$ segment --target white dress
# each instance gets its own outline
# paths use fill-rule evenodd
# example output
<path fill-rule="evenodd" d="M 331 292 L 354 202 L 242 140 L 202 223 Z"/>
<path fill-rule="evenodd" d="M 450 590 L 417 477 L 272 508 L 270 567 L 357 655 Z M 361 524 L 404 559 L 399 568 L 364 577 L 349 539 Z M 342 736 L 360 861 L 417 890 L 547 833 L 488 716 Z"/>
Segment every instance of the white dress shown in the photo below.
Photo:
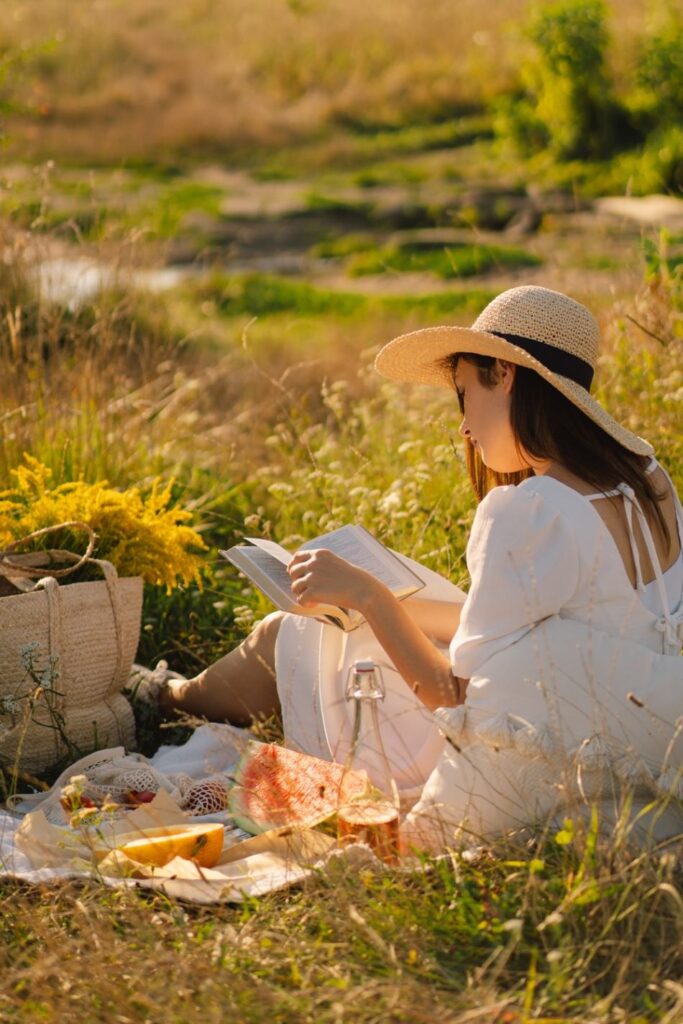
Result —
<path fill-rule="evenodd" d="M 419 797 L 425 782 L 435 767 L 444 748 L 444 738 L 433 715 L 413 693 L 395 669 L 367 624 L 347 633 L 311 618 L 288 615 L 283 619 L 278 635 L 275 654 L 277 687 L 281 706 L 286 745 L 321 758 L 343 761 L 348 750 L 352 710 L 343 695 L 349 670 L 355 660 L 368 658 L 380 665 L 386 689 L 386 697 L 379 710 L 382 739 L 403 799 L 408 806 Z M 463 604 L 467 595 L 451 582 L 407 557 L 399 555 L 426 584 L 419 597 Z M 447 656 L 448 647 L 439 648 Z M 372 763 L 367 768 L 372 775 Z"/>
<path fill-rule="evenodd" d="M 680 770 L 683 763 L 683 659 L 679 656 L 683 626 L 683 553 L 667 573 L 661 573 L 649 526 L 631 489 L 621 485 L 637 573 L 637 588 L 632 587 L 614 541 L 591 499 L 545 475 L 491 491 L 478 507 L 466 553 L 472 583 L 450 651 L 453 673 L 470 680 L 464 706 L 430 712 L 412 695 L 366 626 L 348 635 L 313 621 L 289 616 L 282 625 L 276 651 L 278 683 L 287 743 L 321 757 L 343 757 L 348 743 L 348 721 L 343 692 L 347 668 L 358 657 L 372 657 L 383 666 L 388 693 L 383 710 L 383 736 L 406 802 L 420 798 L 407 820 L 407 831 L 433 847 L 452 845 L 469 835 L 487 839 L 556 814 L 562 817 L 577 805 L 601 799 L 604 817 L 620 813 L 614 777 L 636 784 L 635 811 L 643 811 L 656 791 L 683 795 Z M 683 830 L 683 821 L 675 798 L 662 808 L 639 816 L 637 829 L 659 837 Z M 632 524 L 636 515 L 658 576 L 644 586 Z M 425 597 L 462 601 L 466 595 L 429 571 Z M 683 510 L 676 496 L 677 532 L 683 537 Z"/>

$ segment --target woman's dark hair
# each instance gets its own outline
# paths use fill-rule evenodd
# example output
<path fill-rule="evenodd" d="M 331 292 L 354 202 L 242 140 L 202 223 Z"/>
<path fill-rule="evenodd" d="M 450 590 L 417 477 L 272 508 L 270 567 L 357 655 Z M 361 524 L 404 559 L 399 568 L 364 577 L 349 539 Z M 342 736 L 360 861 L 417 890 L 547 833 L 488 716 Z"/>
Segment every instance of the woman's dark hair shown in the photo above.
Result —
<path fill-rule="evenodd" d="M 660 507 L 665 494 L 657 491 L 645 469 L 647 460 L 623 447 L 545 379 L 528 367 L 517 365 L 511 400 L 510 417 L 512 429 L 519 446 L 535 459 L 554 459 L 600 492 L 610 491 L 623 482 L 631 487 L 644 510 L 651 510 L 668 546 L 670 542 L 670 533 Z M 533 474 L 531 470 L 508 474 L 497 473 L 485 467 L 477 450 L 466 439 L 466 462 L 475 492 L 479 501 L 492 487 L 506 483 L 516 484 Z M 497 360 L 493 357 L 468 353 L 457 353 L 446 357 L 442 364 L 451 374 L 455 387 L 455 375 L 460 358 L 477 368 L 479 380 L 483 387 L 493 388 L 497 379 Z"/>

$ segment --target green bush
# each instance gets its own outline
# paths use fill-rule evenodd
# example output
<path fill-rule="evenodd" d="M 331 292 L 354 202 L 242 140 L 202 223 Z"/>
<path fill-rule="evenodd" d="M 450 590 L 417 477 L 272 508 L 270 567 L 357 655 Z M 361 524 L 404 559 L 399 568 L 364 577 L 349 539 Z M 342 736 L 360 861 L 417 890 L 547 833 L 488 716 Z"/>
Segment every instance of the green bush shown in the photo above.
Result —
<path fill-rule="evenodd" d="M 672 125 L 656 131 L 649 136 L 639 161 L 640 192 L 663 192 L 680 193 L 683 189 L 683 128 L 679 125 Z"/>
<path fill-rule="evenodd" d="M 557 0 L 535 11 L 526 32 L 534 47 L 534 56 L 522 65 L 523 94 L 503 102 L 498 108 L 495 126 L 498 134 L 510 139 L 521 149 L 531 152 L 547 147 L 559 159 L 609 155 L 632 136 L 625 113 L 615 100 L 605 65 L 607 39 L 604 0 Z"/>
<path fill-rule="evenodd" d="M 647 40 L 641 53 L 636 70 L 637 82 L 640 92 L 638 97 L 641 108 L 652 126 L 679 124 L 683 115 L 683 20 L 672 12 L 667 24 Z"/>

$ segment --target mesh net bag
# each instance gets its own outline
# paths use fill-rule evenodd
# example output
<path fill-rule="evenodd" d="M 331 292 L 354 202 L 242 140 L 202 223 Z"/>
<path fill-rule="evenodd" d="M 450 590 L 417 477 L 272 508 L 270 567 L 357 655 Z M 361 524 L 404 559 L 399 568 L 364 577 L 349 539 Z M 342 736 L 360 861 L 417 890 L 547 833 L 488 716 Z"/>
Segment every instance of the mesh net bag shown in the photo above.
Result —
<path fill-rule="evenodd" d="M 193 778 L 182 773 L 168 774 L 158 771 L 148 764 L 142 763 L 138 766 L 128 767 L 123 759 L 114 761 L 102 761 L 87 767 L 83 773 L 87 781 L 82 792 L 91 799 L 100 804 L 108 797 L 116 803 L 126 803 L 130 793 L 156 793 L 163 788 L 182 805 L 185 794 L 193 785 Z"/>
<path fill-rule="evenodd" d="M 228 806 L 229 791 L 232 784 L 228 776 L 223 774 L 218 774 L 205 779 L 193 782 L 183 793 L 181 805 L 182 809 L 195 816 L 218 813 L 227 810 Z"/>
<path fill-rule="evenodd" d="M 183 747 L 163 747 L 155 756 L 155 764 L 139 753 L 127 753 L 122 746 L 90 754 L 66 768 L 48 791 L 37 794 L 18 794 L 11 799 L 11 806 L 24 813 L 39 807 L 53 824 L 64 824 L 70 817 L 61 803 L 64 787 L 73 786 L 75 796 L 86 797 L 100 809 L 104 805 L 119 804 L 121 810 L 111 809 L 115 817 L 125 818 L 135 803 L 146 803 L 150 795 L 164 790 L 185 814 L 198 817 L 209 814 L 224 814 L 228 809 L 228 795 L 234 783 L 234 766 L 245 749 L 255 742 L 253 737 L 232 726 L 212 723 L 198 728 L 191 739 Z M 148 795 L 143 801 L 129 799 L 131 793 Z"/>

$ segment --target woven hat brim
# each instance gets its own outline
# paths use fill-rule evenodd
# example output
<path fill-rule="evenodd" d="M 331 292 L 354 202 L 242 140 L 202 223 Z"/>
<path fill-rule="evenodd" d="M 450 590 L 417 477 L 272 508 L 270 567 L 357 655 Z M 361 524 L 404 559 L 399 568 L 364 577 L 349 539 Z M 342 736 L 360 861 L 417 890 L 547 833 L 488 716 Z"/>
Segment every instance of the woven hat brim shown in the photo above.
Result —
<path fill-rule="evenodd" d="M 653 454 L 652 446 L 617 422 L 585 389 L 570 379 L 552 372 L 523 349 L 493 334 L 468 328 L 446 326 L 421 329 L 398 337 L 387 343 L 380 351 L 375 360 L 375 368 L 382 376 L 393 380 L 420 383 L 453 389 L 450 371 L 440 364 L 449 355 L 462 352 L 486 355 L 529 367 L 538 373 L 580 409 L 602 429 L 629 450 L 639 455 L 649 456 Z"/>

